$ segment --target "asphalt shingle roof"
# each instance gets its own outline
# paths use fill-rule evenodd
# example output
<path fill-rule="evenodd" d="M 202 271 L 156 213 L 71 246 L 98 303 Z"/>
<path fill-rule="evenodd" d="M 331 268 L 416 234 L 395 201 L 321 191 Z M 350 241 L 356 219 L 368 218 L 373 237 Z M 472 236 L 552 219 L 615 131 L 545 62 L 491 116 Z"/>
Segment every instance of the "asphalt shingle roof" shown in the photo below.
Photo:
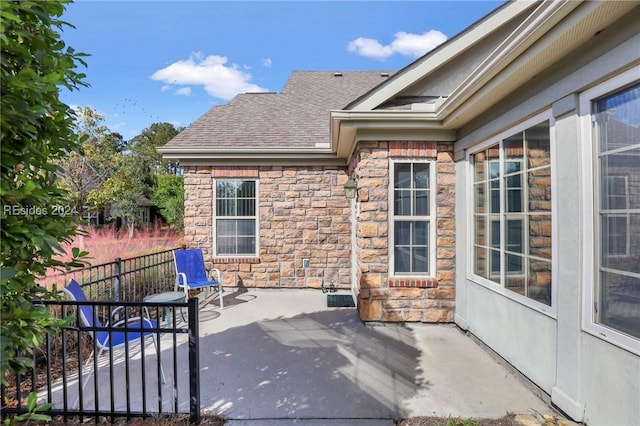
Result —
<path fill-rule="evenodd" d="M 342 109 L 349 103 L 375 86 L 384 82 L 390 73 L 385 71 L 352 71 L 340 72 L 338 77 L 333 71 L 294 71 L 280 93 L 248 93 L 238 95 L 226 105 L 214 107 L 166 144 L 165 148 L 208 148 L 217 149 L 240 148 L 303 148 L 314 147 L 316 143 L 328 143 L 330 134 L 329 111 Z"/>

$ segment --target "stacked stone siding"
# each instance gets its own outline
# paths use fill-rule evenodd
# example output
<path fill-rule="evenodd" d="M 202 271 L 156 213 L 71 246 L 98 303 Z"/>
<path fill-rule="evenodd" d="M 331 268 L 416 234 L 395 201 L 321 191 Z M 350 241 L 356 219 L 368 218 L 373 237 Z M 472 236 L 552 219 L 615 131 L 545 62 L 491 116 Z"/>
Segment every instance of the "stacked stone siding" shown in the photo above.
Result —
<path fill-rule="evenodd" d="M 453 322 L 454 304 L 455 237 L 455 168 L 453 158 L 453 143 L 398 141 L 366 141 L 359 143 L 349 168 L 356 178 L 358 190 L 357 234 L 356 239 L 360 289 L 359 302 L 360 317 L 366 321 L 415 322 Z M 437 231 L 436 272 L 434 277 L 397 278 L 389 276 L 389 241 L 388 234 L 390 201 L 389 184 L 389 162 L 391 158 L 404 159 L 430 159 L 436 161 L 436 227 Z"/>
<path fill-rule="evenodd" d="M 325 166 L 294 167 L 274 166 L 220 167 L 211 166 L 185 167 L 185 244 L 190 247 L 200 247 L 203 251 L 208 267 L 219 268 L 223 274 L 223 285 L 229 286 L 289 288 L 296 287 L 320 288 L 323 283 L 345 288 L 350 287 L 350 203 L 344 193 L 344 185 L 348 177 L 344 168 Z M 214 178 L 238 178 L 257 179 L 259 183 L 258 205 L 259 209 L 259 253 L 258 257 L 240 258 L 214 258 L 213 186 Z M 309 267 L 303 268 L 304 258 L 309 258 Z"/>

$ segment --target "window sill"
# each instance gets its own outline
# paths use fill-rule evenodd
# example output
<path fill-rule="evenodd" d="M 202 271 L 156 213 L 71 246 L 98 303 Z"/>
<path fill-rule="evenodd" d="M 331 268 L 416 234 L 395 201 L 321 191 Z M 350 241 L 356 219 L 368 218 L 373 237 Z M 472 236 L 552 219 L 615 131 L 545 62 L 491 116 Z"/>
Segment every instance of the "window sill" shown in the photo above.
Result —
<path fill-rule="evenodd" d="M 585 332 L 608 343 L 620 348 L 621 349 L 632 353 L 636 355 L 640 355 L 640 340 L 639 340 L 610 328 L 591 322 L 587 322 L 582 329 Z"/>
<path fill-rule="evenodd" d="M 397 277 L 393 278 L 389 278 L 388 283 L 390 288 L 434 288 L 438 287 L 438 283 L 437 279 L 433 278 L 424 278 Z"/>
<path fill-rule="evenodd" d="M 554 319 L 557 319 L 557 314 L 555 306 L 549 306 L 517 293 L 503 287 L 499 284 L 476 275 L 467 276 L 468 281 L 482 286 L 493 292 L 501 295 L 508 299 L 547 316 Z M 552 303 L 555 298 L 552 294 Z"/>
<path fill-rule="evenodd" d="M 261 263 L 260 258 L 256 257 L 214 257 L 212 260 L 213 263 L 232 263 L 253 264 L 257 264 Z"/>

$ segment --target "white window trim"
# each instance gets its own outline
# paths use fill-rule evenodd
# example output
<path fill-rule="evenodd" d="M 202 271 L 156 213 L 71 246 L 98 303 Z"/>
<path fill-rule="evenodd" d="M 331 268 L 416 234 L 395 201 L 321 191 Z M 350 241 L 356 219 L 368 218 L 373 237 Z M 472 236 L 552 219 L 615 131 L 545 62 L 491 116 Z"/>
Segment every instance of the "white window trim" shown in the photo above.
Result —
<path fill-rule="evenodd" d="M 389 261 L 388 268 L 390 272 L 390 278 L 405 279 L 428 278 L 435 278 L 437 273 L 437 246 L 436 226 L 437 218 L 437 177 L 436 173 L 437 163 L 435 160 L 422 158 L 394 158 L 389 160 L 389 188 L 388 225 L 389 253 L 388 257 Z M 394 172 L 395 164 L 400 163 L 425 163 L 429 164 L 430 194 L 430 211 L 429 222 L 429 274 L 395 274 L 395 260 L 394 249 L 395 245 L 394 224 L 394 185 L 395 187 Z"/>
<path fill-rule="evenodd" d="M 595 322 L 593 309 L 595 301 L 596 281 L 598 274 L 598 247 L 595 242 L 599 240 L 599 235 L 595 235 L 599 229 L 597 213 L 595 206 L 595 192 L 600 185 L 595 179 L 595 150 L 592 129 L 592 101 L 609 93 L 615 92 L 627 85 L 637 80 L 640 73 L 640 66 L 636 66 L 582 93 L 579 99 L 579 112 L 583 139 L 584 155 L 582 160 L 583 180 L 585 188 L 583 192 L 583 210 L 584 214 L 583 229 L 583 275 L 584 279 L 582 321 L 582 330 L 588 333 L 631 352 L 640 355 L 640 340 Z"/>
<path fill-rule="evenodd" d="M 260 233 L 259 235 L 260 225 L 259 221 L 260 215 L 260 207 L 259 203 L 260 197 L 260 187 L 258 178 L 227 177 L 229 178 L 223 178 L 213 179 L 212 186 L 212 221 L 211 228 L 213 244 L 212 251 L 214 257 L 223 258 L 254 259 L 259 257 L 260 249 Z M 216 207 L 217 195 L 216 189 L 217 181 L 223 181 L 225 180 L 233 180 L 254 181 L 256 186 L 255 202 L 256 202 L 255 208 L 256 212 L 255 217 L 255 236 L 256 240 L 255 245 L 255 253 L 251 254 L 221 254 L 217 252 L 217 236 L 216 227 L 217 211 Z"/>
<path fill-rule="evenodd" d="M 557 206 L 557 196 L 556 183 L 557 179 L 555 125 L 555 121 L 551 110 L 549 109 L 521 122 L 466 150 L 465 156 L 466 166 L 466 174 L 468 178 L 466 203 L 467 207 L 467 250 L 466 275 L 467 279 L 503 296 L 536 311 L 555 319 L 557 315 L 558 260 L 558 243 L 557 214 L 555 206 Z M 506 288 L 503 283 L 498 284 L 474 273 L 474 230 L 473 167 L 471 163 L 471 156 L 476 153 L 501 142 L 504 139 L 533 126 L 539 124 L 544 121 L 549 121 L 550 137 L 551 175 L 552 194 L 551 200 L 552 240 L 552 257 L 551 261 L 552 271 L 551 307 L 533 299 L 517 293 Z M 504 211 L 504 200 L 501 196 L 501 211 Z M 501 161 L 501 176 L 505 175 L 502 170 L 505 165 Z M 501 243 L 505 237 L 504 232 L 501 232 Z M 505 251 L 500 251 L 502 257 Z"/>

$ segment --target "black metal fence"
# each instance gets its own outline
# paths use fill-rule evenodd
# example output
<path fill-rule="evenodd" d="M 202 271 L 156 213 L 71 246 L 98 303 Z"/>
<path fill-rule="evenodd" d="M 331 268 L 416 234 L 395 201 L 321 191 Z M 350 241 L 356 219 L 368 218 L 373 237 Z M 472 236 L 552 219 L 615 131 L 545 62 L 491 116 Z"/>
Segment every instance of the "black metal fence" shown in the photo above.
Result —
<path fill-rule="evenodd" d="M 88 299 L 98 301 L 142 301 L 145 295 L 173 290 L 176 276 L 172 249 L 162 251 L 126 259 L 116 258 L 114 261 L 62 273 L 46 278 L 45 285 L 50 289 L 54 284 L 59 288 L 64 287 L 72 278 L 82 285 Z"/>
<path fill-rule="evenodd" d="M 45 335 L 44 346 L 33 352 L 35 367 L 27 376 L 14 375 L 7 387 L 1 386 L 2 417 L 28 412 L 28 394 L 35 392 L 38 398 L 38 405 L 49 404 L 53 406 L 39 412 L 66 419 L 79 417 L 80 421 L 93 417 L 97 423 L 101 417 L 115 419 L 179 413 L 188 413 L 191 422 L 200 422 L 198 299 L 192 298 L 181 303 L 45 301 L 41 303 L 52 315 L 76 318 L 58 333 Z M 139 321 L 125 322 L 119 326 L 108 320 L 117 309 L 125 318 L 140 317 L 151 319 L 143 327 Z M 87 317 L 89 311 L 96 319 L 109 312 L 101 321 L 82 321 L 82 313 Z"/>

